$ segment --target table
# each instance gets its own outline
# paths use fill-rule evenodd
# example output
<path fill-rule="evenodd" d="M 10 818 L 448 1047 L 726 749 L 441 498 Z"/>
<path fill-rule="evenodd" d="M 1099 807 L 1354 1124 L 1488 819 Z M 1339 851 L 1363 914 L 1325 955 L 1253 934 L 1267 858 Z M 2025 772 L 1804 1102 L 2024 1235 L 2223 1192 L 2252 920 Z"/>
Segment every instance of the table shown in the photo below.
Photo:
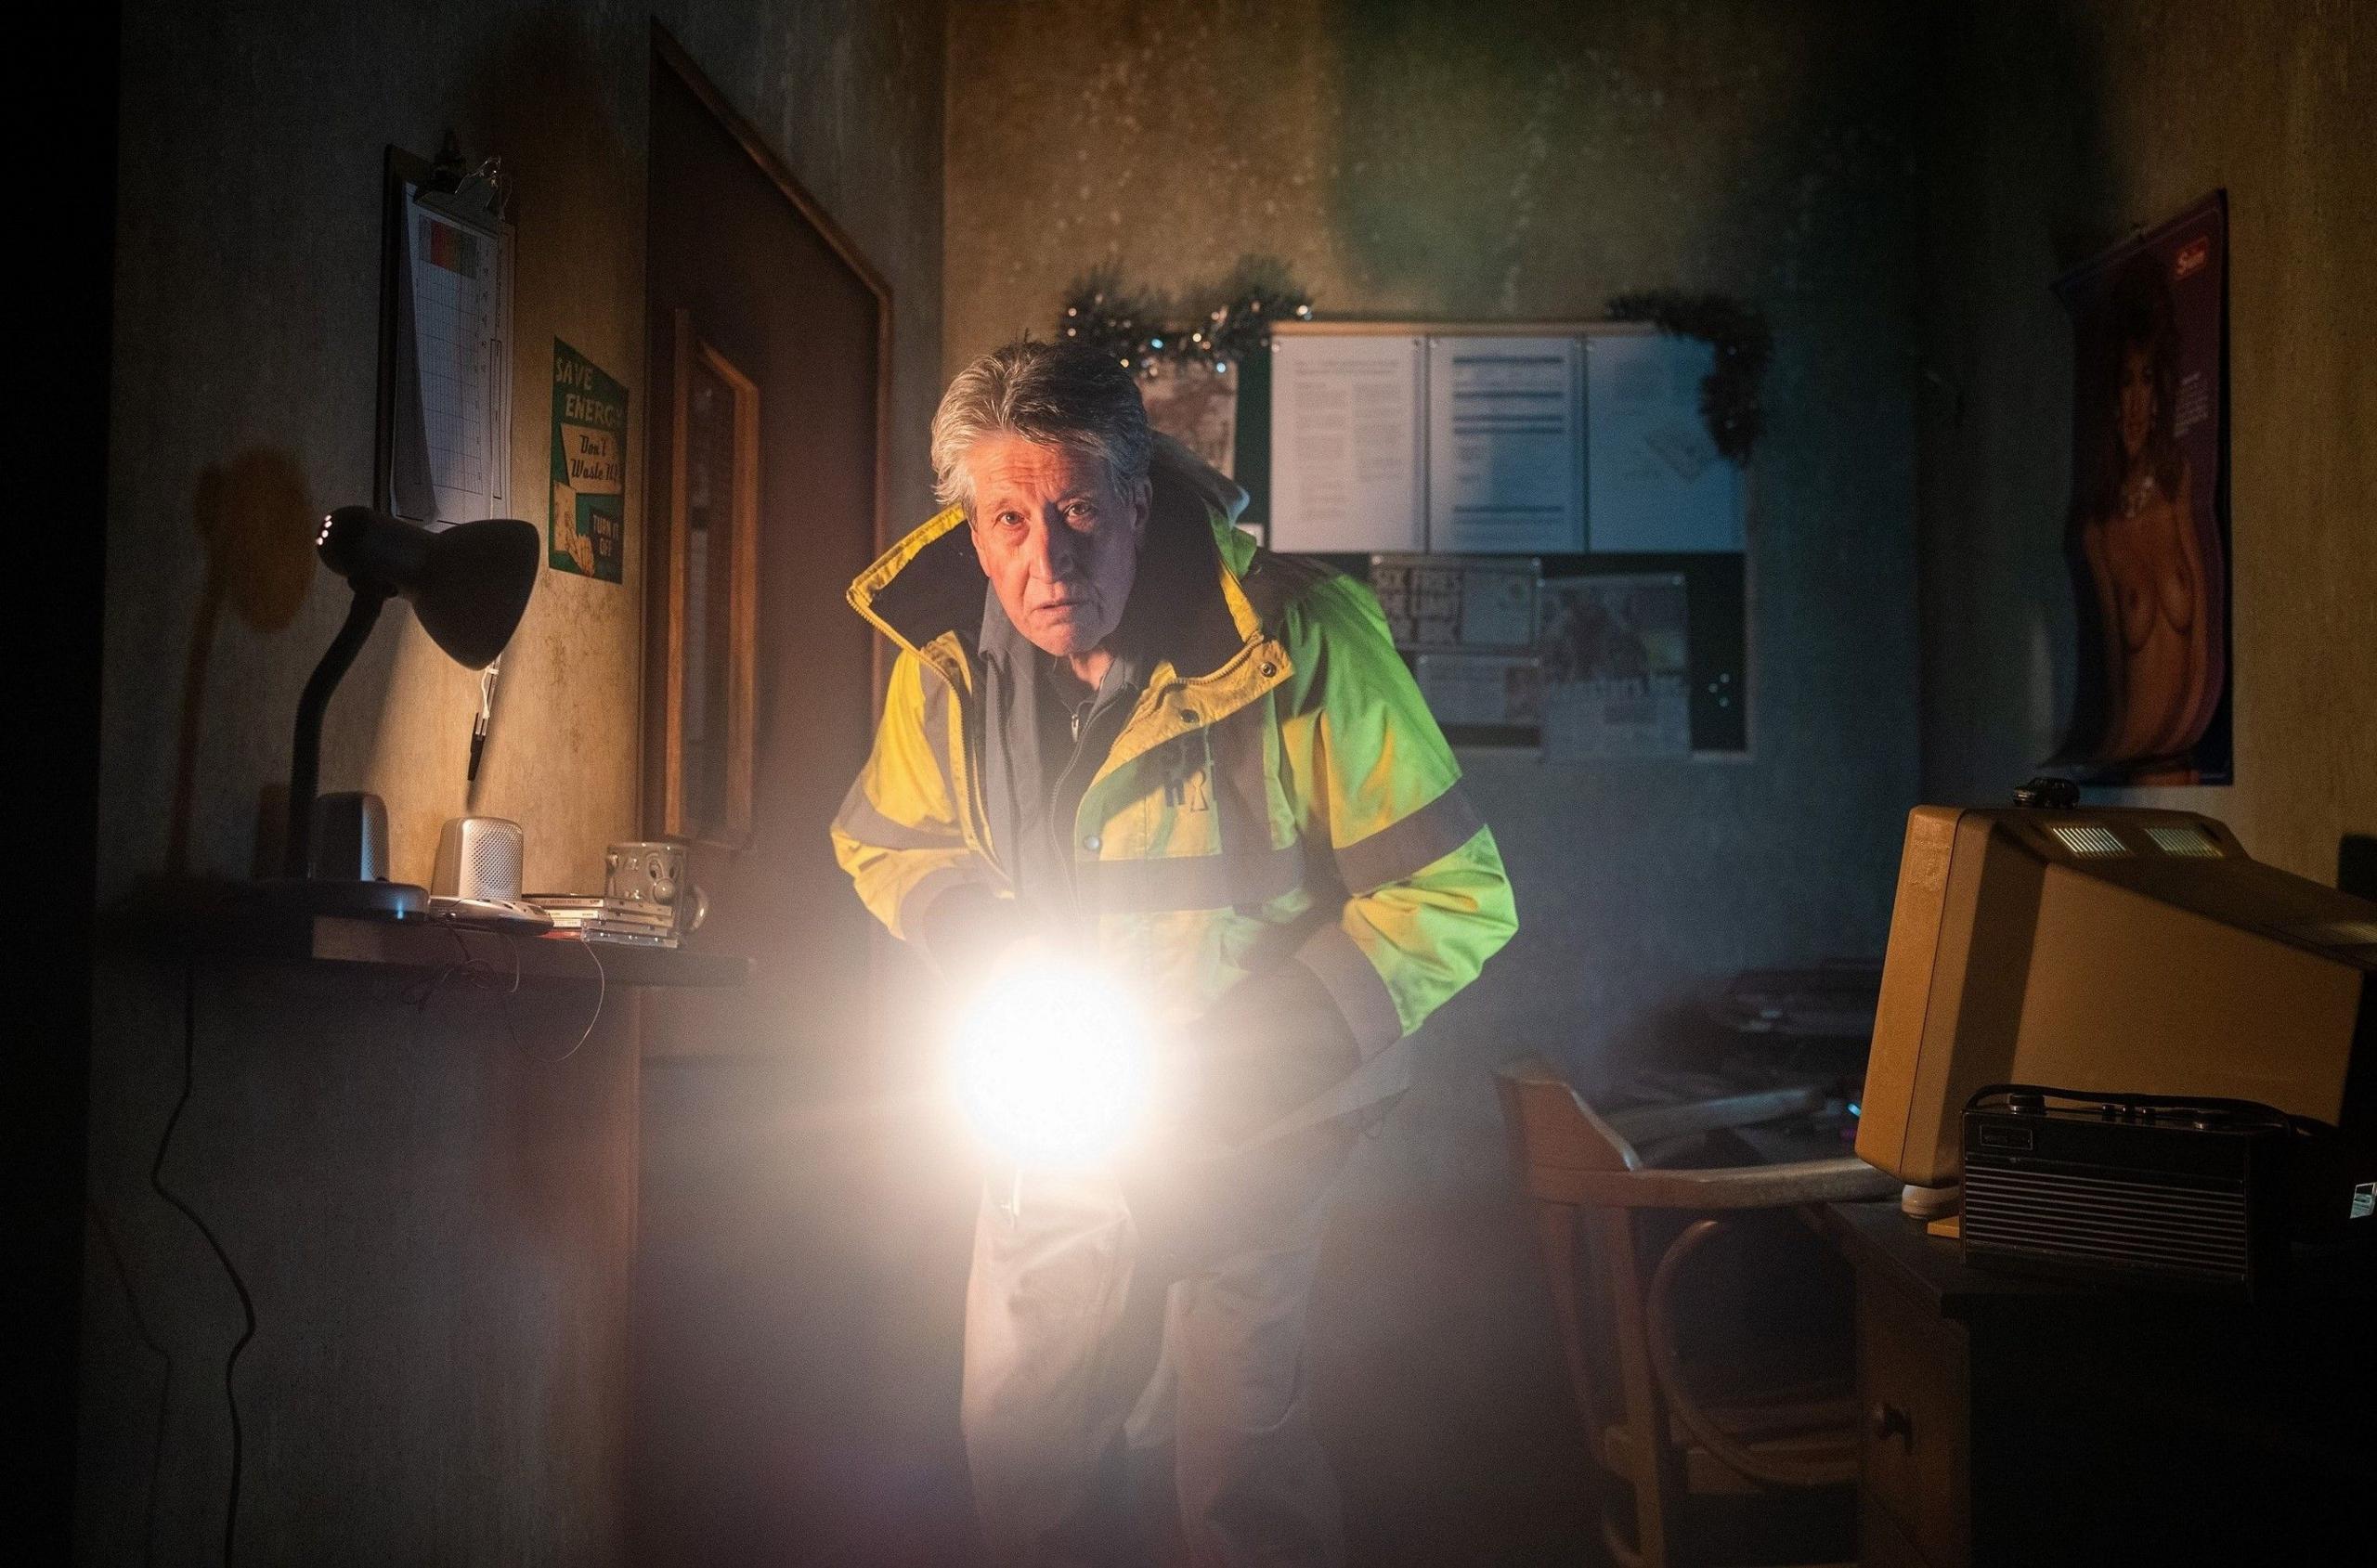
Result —
<path fill-rule="evenodd" d="M 2285 1296 L 2255 1302 L 2145 1288 L 2124 1289 L 1968 1266 L 1959 1247 L 1887 1202 L 1821 1205 L 1805 1217 L 1855 1268 L 1859 1403 L 1864 1421 L 1860 1465 L 1861 1561 L 1870 1568 L 2057 1562 L 2331 1562 L 2333 1542 L 2358 1539 L 2354 1557 L 2377 1532 L 2377 1416 L 2359 1391 L 2377 1384 L 2377 1279 L 2367 1257 L 2302 1271 Z M 1814 1157 L 1832 1135 L 1769 1127 L 1734 1134 L 1767 1161 Z"/>
<path fill-rule="evenodd" d="M 2377 1539 L 2377 1413 L 2358 1393 L 2377 1381 L 2377 1262 L 2366 1254 L 2297 1269 L 2290 1290 L 2257 1302 L 2145 1287 L 2123 1288 L 1968 1265 L 1958 1246 L 1886 1201 L 1814 1206 L 1803 1216 L 1855 1269 L 1859 1403 L 1864 1422 L 1859 1471 L 1863 1563 L 1929 1568 L 2059 1562 L 2324 1562 L 2336 1539 Z M 1770 1164 L 1840 1152 L 1837 1133 L 1800 1125 L 1746 1129 L 1729 1134 Z"/>

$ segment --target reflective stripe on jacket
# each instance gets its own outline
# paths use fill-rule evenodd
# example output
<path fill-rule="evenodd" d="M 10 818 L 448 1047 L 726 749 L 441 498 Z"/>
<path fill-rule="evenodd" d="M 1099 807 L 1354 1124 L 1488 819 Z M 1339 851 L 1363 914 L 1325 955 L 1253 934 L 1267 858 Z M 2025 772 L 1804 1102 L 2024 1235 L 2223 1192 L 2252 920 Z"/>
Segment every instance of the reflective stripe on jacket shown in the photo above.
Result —
<path fill-rule="evenodd" d="M 1077 890 L 1100 956 L 1173 1023 L 1197 1017 L 1243 977 L 1300 961 L 1328 988 L 1366 1060 L 1361 1071 L 1295 1121 L 1339 1113 L 1404 1086 L 1409 1063 L 1397 1043 L 1473 978 L 1515 929 L 1515 908 L 1496 844 L 1461 790 L 1459 769 L 1366 588 L 1309 563 L 1268 553 L 1234 527 L 1222 479 L 1170 446 L 1160 447 L 1150 532 L 1169 526 L 1218 612 L 1188 670 L 1160 661 L 1080 803 L 1072 831 Z M 974 646 L 985 587 L 960 508 L 947 509 L 910 534 L 851 584 L 849 602 L 900 647 L 872 752 L 832 827 L 835 852 L 868 908 L 896 935 L 910 936 L 931 900 L 961 882 L 1009 893 L 982 811 L 981 668 Z"/>

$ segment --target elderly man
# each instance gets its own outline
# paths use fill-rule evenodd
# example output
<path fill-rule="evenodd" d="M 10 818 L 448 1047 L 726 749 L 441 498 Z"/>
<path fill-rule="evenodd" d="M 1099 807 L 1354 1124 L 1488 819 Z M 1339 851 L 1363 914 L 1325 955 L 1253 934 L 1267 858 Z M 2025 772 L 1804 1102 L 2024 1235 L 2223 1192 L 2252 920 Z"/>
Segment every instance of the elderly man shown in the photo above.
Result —
<path fill-rule="evenodd" d="M 1334 1490 L 1307 1414 L 1305 1315 L 1327 1201 L 1356 1134 L 1409 1080 L 1406 1035 L 1477 973 L 1516 924 L 1500 859 L 1368 591 L 1340 576 L 1260 550 L 1232 525 L 1244 493 L 1150 429 L 1135 382 L 1113 359 L 1075 347 L 1024 342 L 977 360 L 952 382 L 932 426 L 938 496 L 947 505 L 852 584 L 851 603 L 900 647 L 875 748 L 833 828 L 836 851 L 868 907 L 962 992 L 1052 949 L 1095 963 L 1146 1001 L 1186 1070 L 1169 1075 L 1162 1137 L 1115 1168 L 1005 1171 L 990 1184 L 978 1227 L 967 1312 L 961 1419 L 982 1526 L 1001 1562 L 1144 1561 L 1182 1551 L 1196 1564 L 1338 1562 L 1344 1551 Z M 1067 1025 L 1067 995 L 1044 997 L 1048 1028 Z M 1145 1485 L 1169 1447 L 1168 1485 Z"/>

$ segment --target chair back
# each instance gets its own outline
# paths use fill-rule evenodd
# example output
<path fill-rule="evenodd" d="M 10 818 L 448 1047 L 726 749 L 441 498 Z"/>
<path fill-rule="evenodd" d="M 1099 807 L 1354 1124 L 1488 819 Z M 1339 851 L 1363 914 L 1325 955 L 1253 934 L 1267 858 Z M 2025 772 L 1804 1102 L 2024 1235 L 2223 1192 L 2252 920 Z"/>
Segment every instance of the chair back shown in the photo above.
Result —
<path fill-rule="evenodd" d="M 1562 1349 L 1590 1448 L 1604 1468 L 1612 1468 L 1604 1433 L 1628 1417 L 1617 1349 L 1625 1328 L 1613 1306 L 1620 1298 L 1620 1282 L 1610 1276 L 1611 1251 L 1623 1251 L 1630 1278 L 1633 1271 L 1630 1215 L 1610 1214 L 1606 1225 L 1582 1227 L 1578 1207 L 1565 1194 L 1561 1173 L 1579 1170 L 1618 1172 L 1642 1169 L 1642 1159 L 1632 1144 L 1592 1108 L 1556 1069 L 1539 1057 L 1529 1057 L 1499 1070 L 1497 1083 L 1514 1173 L 1532 1201 L 1538 1243 L 1545 1261 Z"/>
<path fill-rule="evenodd" d="M 1643 1163 L 1636 1147 L 1591 1108 L 1555 1068 L 1539 1057 L 1531 1056 L 1498 1070 L 1497 1084 L 1514 1167 L 1533 1196 L 1552 1197 L 1558 1186 L 1538 1190 L 1536 1175 L 1565 1170 L 1625 1171 L 1641 1169 Z"/>

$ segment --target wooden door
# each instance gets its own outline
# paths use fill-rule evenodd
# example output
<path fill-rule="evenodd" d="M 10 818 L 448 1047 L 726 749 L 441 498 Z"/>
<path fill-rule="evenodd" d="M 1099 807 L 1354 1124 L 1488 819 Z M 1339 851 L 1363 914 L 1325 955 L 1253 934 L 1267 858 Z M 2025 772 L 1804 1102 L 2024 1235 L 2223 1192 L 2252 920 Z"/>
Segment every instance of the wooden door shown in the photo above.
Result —
<path fill-rule="evenodd" d="M 707 893 L 710 914 L 691 943 L 749 954 L 759 965 L 751 985 L 660 1010 L 647 1054 L 838 1056 L 863 1043 L 869 922 L 831 858 L 827 824 L 865 754 L 871 719 L 871 632 L 844 603 L 844 588 L 877 554 L 890 313 L 887 290 L 761 144 L 664 38 L 653 71 L 647 299 L 650 356 L 644 832 L 690 839 L 688 881 Z M 689 672 L 705 683 L 716 758 L 734 774 L 725 781 L 687 745 L 686 702 L 670 698 Z M 756 453 L 755 472 L 704 479 L 702 447 L 734 434 L 738 422 Z M 686 551 L 686 522 L 741 513 L 747 502 L 752 536 Z M 747 663 L 747 677 L 705 656 L 708 648 L 731 649 Z M 721 396 L 737 404 L 740 419 L 703 418 L 700 409 Z M 745 600 L 723 588 L 737 564 L 756 580 Z M 672 778 L 671 749 L 688 760 Z M 698 694 L 690 729 L 702 730 Z"/>
<path fill-rule="evenodd" d="M 827 826 L 867 750 L 873 708 L 872 632 L 843 602 L 845 587 L 877 554 L 890 301 L 867 267 L 665 35 L 655 34 L 649 188 L 650 460 L 646 834 L 657 836 L 668 814 L 669 683 L 708 657 L 712 677 L 733 661 L 739 635 L 683 637 L 671 676 L 670 602 L 702 605 L 707 627 L 747 626 L 751 676 L 747 732 L 725 694 L 728 745 L 679 783 L 678 808 L 692 812 L 689 880 L 708 892 L 711 913 L 693 943 L 750 955 L 755 978 L 739 991 L 651 999 L 641 1094 L 630 1481 L 631 1559 L 647 1568 L 806 1562 L 926 1564 L 973 1558 L 955 1413 L 957 1328 L 972 1194 L 916 1151 L 927 1147 L 869 991 L 871 920 L 832 860 Z M 689 467 L 671 459 L 679 427 L 727 452 L 744 438 L 726 407 L 743 409 L 757 460 L 749 473 L 710 450 L 700 498 L 672 492 Z M 676 522 L 728 529 L 745 509 L 755 521 L 748 539 L 707 539 L 698 585 Z M 747 607 L 714 579 L 747 542 L 758 590 Z M 748 790 L 715 771 L 734 768 L 747 737 Z M 679 712 L 680 746 L 706 728 Z M 703 379 L 679 396 L 680 366 Z"/>

